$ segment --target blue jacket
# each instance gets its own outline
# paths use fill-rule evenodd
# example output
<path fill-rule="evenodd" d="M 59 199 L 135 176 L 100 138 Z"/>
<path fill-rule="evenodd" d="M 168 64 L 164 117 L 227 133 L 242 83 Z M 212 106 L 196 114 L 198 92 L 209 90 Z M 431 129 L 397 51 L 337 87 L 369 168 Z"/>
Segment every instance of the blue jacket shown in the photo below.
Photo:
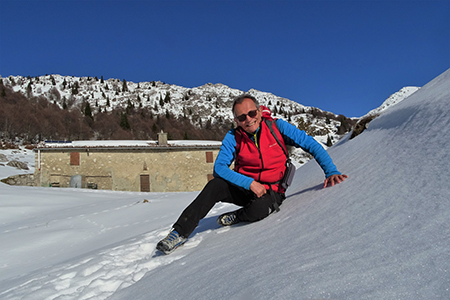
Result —
<path fill-rule="evenodd" d="M 332 175 L 341 174 L 337 169 L 331 158 L 326 151 L 315 139 L 293 125 L 281 119 L 277 119 L 276 124 L 284 139 L 286 145 L 290 145 L 299 148 L 299 147 L 313 155 L 323 170 L 326 178 Z M 236 157 L 236 145 L 235 130 L 233 129 L 227 133 L 222 142 L 221 148 L 215 162 L 214 169 L 214 177 L 220 177 L 235 185 L 242 187 L 249 190 L 250 186 L 254 179 L 229 169 Z"/>

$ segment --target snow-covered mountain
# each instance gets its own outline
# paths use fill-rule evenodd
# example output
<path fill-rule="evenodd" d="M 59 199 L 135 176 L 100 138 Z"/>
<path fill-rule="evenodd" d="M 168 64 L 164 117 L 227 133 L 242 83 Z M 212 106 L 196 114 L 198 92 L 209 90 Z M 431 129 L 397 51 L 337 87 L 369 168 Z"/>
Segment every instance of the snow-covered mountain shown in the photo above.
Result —
<path fill-rule="evenodd" d="M 389 97 L 377 108 L 370 111 L 365 115 L 363 117 L 369 116 L 378 115 L 382 113 L 388 109 L 399 103 L 420 89 L 419 87 L 404 87 L 399 91 L 393 94 Z"/>
<path fill-rule="evenodd" d="M 135 83 L 117 79 L 107 79 L 92 77 L 79 77 L 55 75 L 48 75 L 36 77 L 10 76 L 2 79 L 3 85 L 10 87 L 16 92 L 20 92 L 28 97 L 43 97 L 63 108 L 83 110 L 88 102 L 93 114 L 100 111 L 104 112 L 119 108 L 140 107 L 148 109 L 155 115 L 164 115 L 168 112 L 177 117 L 189 118 L 192 124 L 199 126 L 208 122 L 215 124 L 233 123 L 233 118 L 230 109 L 233 98 L 245 92 L 219 83 L 215 84 L 209 83 L 199 87 L 188 88 L 156 81 Z M 306 106 L 288 99 L 265 92 L 252 89 L 246 92 L 253 95 L 263 104 L 270 108 L 275 117 L 284 119 L 304 130 L 315 138 L 326 148 L 340 139 L 346 132 L 350 131 L 357 118 L 349 119 L 344 116 L 324 111 L 318 108 Z M 378 108 L 372 112 L 379 112 L 388 108 L 401 101 L 419 88 L 408 87 L 401 90 L 390 97 Z M 309 160 L 309 155 L 300 149 L 296 149 L 292 151 L 293 160 L 301 164 Z"/>
<path fill-rule="evenodd" d="M 118 108 L 137 107 L 147 108 L 155 115 L 164 115 L 168 112 L 177 117 L 189 118 L 192 124 L 199 126 L 208 122 L 214 124 L 233 123 L 233 117 L 230 109 L 233 98 L 245 92 L 219 83 L 215 84 L 209 83 L 199 87 L 188 88 L 156 81 L 135 83 L 124 80 L 87 77 L 79 77 L 55 75 L 48 75 L 36 77 L 10 76 L 2 79 L 3 84 L 29 97 L 43 97 L 63 108 L 83 110 L 88 102 L 93 113 L 111 111 Z M 351 129 L 351 125 L 346 126 L 346 131 L 337 132 L 343 121 L 353 121 L 344 117 L 312 107 L 305 106 L 296 102 L 268 93 L 252 89 L 246 92 L 255 96 L 261 104 L 270 108 L 274 117 L 285 119 L 305 130 L 309 134 L 314 136 L 325 148 L 329 139 L 334 144 L 345 132 Z M 300 149 L 293 151 L 293 159 L 300 163 L 306 162 L 310 157 Z"/>
<path fill-rule="evenodd" d="M 25 299 L 110 300 L 137 299 L 331 299 L 342 300 L 382 299 L 450 299 L 450 234 L 449 169 L 450 129 L 448 123 L 450 92 L 450 71 L 449 69 L 405 100 L 384 112 L 357 138 L 350 141 L 347 135 L 328 150 L 340 171 L 350 176 L 346 181 L 334 187 L 323 189 L 323 173 L 313 160 L 298 170 L 280 211 L 259 222 L 220 229 L 215 220 L 222 212 L 234 209 L 231 205 L 217 204 L 200 224 L 186 244 L 167 257 L 155 251 L 156 243 L 166 235 L 172 224 L 197 193 L 140 193 L 10 186 L 0 183 L 0 298 L 6 300 Z M 9 159 L 24 159 L 28 154 L 21 151 L 0 150 Z M 8 176 L 17 169 L 0 165 L 0 177 Z"/>
<path fill-rule="evenodd" d="M 65 105 L 72 107 L 81 107 L 87 102 L 98 110 L 108 111 L 118 107 L 125 108 L 130 105 L 146 107 L 156 114 L 163 114 L 168 110 L 176 116 L 193 115 L 201 117 L 203 122 L 211 119 L 213 123 L 220 119 L 232 120 L 230 109 L 232 99 L 244 92 L 219 83 L 215 84 L 209 83 L 199 87 L 188 88 L 156 81 L 135 83 L 117 79 L 110 79 L 106 80 L 89 77 L 78 77 L 54 75 L 34 77 L 11 76 L 3 79 L 3 84 L 12 87 L 14 91 L 23 93 L 28 96 L 42 96 L 58 104 L 61 108 Z M 259 99 L 261 103 L 278 112 L 277 116 L 286 118 L 290 115 L 312 109 L 293 101 L 267 93 L 252 89 L 248 91 Z"/>

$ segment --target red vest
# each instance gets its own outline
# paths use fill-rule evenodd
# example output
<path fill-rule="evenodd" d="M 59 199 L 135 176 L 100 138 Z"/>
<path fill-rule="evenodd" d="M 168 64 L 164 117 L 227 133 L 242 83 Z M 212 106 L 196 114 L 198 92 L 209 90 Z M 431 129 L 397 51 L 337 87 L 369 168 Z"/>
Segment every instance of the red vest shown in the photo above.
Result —
<path fill-rule="evenodd" d="M 237 145 L 235 164 L 234 170 L 240 173 L 250 177 L 259 182 L 269 189 L 269 183 L 271 183 L 272 189 L 276 192 L 284 192 L 277 182 L 282 179 L 286 169 L 286 147 L 282 136 L 272 118 L 264 114 L 260 126 L 259 131 L 258 147 L 242 128 L 237 128 L 235 134 Z M 282 149 L 272 134 L 264 119 L 272 120 L 272 127 L 274 132 L 277 136 L 284 149 Z"/>

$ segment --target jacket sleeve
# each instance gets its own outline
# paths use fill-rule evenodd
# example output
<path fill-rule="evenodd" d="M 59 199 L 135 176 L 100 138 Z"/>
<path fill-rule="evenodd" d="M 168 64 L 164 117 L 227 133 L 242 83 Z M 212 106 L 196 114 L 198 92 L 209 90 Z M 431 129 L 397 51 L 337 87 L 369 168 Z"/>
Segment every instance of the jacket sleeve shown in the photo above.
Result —
<path fill-rule="evenodd" d="M 278 128 L 283 136 L 286 145 L 291 145 L 304 150 L 313 155 L 316 160 L 325 173 L 325 177 L 327 178 L 332 175 L 339 175 L 341 174 L 337 169 L 328 153 L 315 139 L 293 125 L 281 119 L 277 119 L 276 124 Z"/>
<path fill-rule="evenodd" d="M 214 168 L 214 177 L 219 177 L 224 179 L 233 184 L 244 188 L 248 190 L 250 189 L 250 185 L 253 181 L 253 179 L 249 177 L 234 171 L 229 168 L 235 159 L 236 155 L 236 147 L 235 130 L 230 130 L 226 135 L 222 142 L 222 144 L 218 155 L 215 161 Z"/>

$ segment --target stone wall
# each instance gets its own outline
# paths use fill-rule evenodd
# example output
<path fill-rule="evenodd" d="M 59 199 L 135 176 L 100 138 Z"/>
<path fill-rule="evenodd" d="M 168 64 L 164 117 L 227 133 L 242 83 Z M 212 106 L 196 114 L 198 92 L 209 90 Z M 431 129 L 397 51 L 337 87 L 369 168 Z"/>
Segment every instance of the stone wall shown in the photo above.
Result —
<path fill-rule="evenodd" d="M 80 175 L 82 187 L 87 187 L 110 190 L 125 191 L 173 192 L 186 191 L 200 191 L 212 176 L 214 161 L 220 149 L 215 146 L 207 148 L 182 149 L 166 147 L 168 149 L 103 149 L 99 148 L 93 149 L 53 149 L 36 151 L 36 167 L 35 171 L 36 183 L 39 186 L 70 187 L 75 175 Z"/>
<path fill-rule="evenodd" d="M 36 185 L 35 180 L 35 175 L 33 174 L 20 174 L 22 175 L 17 175 L 11 176 L 7 178 L 1 180 L 2 182 L 10 185 L 27 186 L 34 186 Z"/>

